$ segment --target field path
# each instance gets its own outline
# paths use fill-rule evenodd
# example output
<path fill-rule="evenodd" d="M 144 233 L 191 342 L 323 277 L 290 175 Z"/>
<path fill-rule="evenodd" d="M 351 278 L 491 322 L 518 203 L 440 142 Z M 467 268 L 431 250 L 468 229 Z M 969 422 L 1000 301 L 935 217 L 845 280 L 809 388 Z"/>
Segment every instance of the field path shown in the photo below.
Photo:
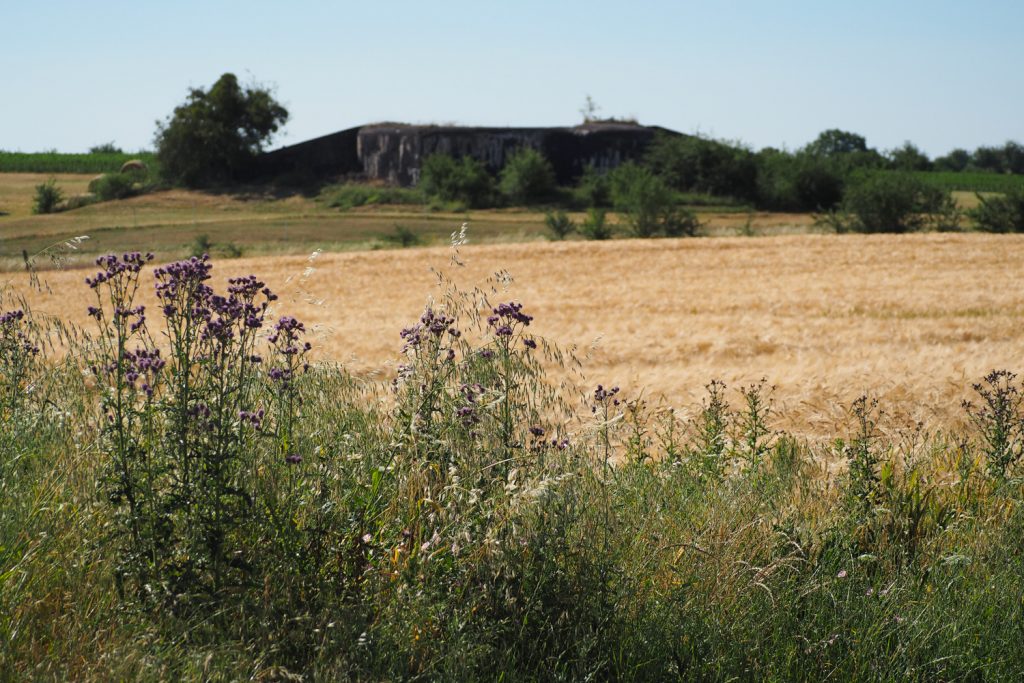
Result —
<path fill-rule="evenodd" d="M 390 374 L 401 344 L 397 332 L 417 318 L 429 296 L 441 297 L 432 268 L 441 269 L 463 288 L 479 285 L 497 271 L 507 270 L 514 280 L 504 298 L 520 300 L 535 318 L 534 331 L 562 345 L 579 345 L 589 383 L 620 384 L 628 396 L 646 388 L 646 396 L 685 408 L 699 401 L 706 382 L 717 377 L 733 388 L 764 377 L 777 386 L 776 398 L 787 419 L 781 425 L 802 433 L 827 433 L 844 414 L 844 407 L 864 391 L 876 396 L 899 420 L 941 425 L 961 420 L 960 400 L 971 395 L 970 384 L 995 367 L 1024 372 L 1024 237 L 974 234 L 798 236 L 513 244 L 461 247 L 462 268 L 451 264 L 449 248 L 321 254 L 305 277 L 306 258 L 282 256 L 219 261 L 214 270 L 222 277 L 255 273 L 283 294 L 280 309 L 318 327 L 320 355 L 344 362 L 357 372 Z M 43 273 L 54 294 L 37 297 L 36 307 L 84 323 L 90 293 L 81 282 L 88 270 Z"/>

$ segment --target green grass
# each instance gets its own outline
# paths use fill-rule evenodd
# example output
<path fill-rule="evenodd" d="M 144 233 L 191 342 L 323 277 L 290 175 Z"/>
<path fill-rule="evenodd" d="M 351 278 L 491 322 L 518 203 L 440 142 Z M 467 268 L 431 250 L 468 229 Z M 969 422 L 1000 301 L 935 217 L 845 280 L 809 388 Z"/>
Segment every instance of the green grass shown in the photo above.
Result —
<path fill-rule="evenodd" d="M 327 188 L 319 194 L 329 207 L 345 210 L 363 206 L 382 205 L 425 205 L 426 200 L 422 192 L 411 188 L 381 187 L 359 184 L 346 184 L 339 186 Z"/>
<path fill-rule="evenodd" d="M 684 193 L 676 192 L 674 201 L 684 206 L 699 209 L 724 213 L 729 212 L 748 212 L 753 210 L 753 206 L 749 203 L 736 198 L 700 193 Z"/>
<path fill-rule="evenodd" d="M 472 223 L 474 244 L 542 239 L 545 233 L 543 207 L 471 210 L 423 204 L 417 190 L 351 185 L 328 188 L 314 199 L 298 194 L 278 196 L 257 188 L 241 189 L 235 194 L 166 190 L 118 201 L 101 202 L 57 214 L 33 215 L 31 210 L 36 186 L 49 180 L 48 174 L 0 174 L 0 269 L 21 268 L 23 249 L 32 255 L 50 246 L 85 234 L 90 237 L 77 252 L 84 262 L 101 253 L 131 249 L 157 251 L 166 258 L 188 256 L 197 237 L 206 234 L 217 252 L 228 253 L 230 244 L 239 247 L 244 255 L 307 253 L 317 248 L 332 250 L 370 249 L 390 245 L 396 224 L 406 227 L 422 245 L 446 244 L 454 224 Z M 84 193 L 91 176 L 84 174 L 58 174 L 57 186 L 68 196 Z M 699 210 L 740 216 L 745 212 L 737 206 L 701 206 Z M 717 217 L 709 229 L 727 233 L 736 229 L 728 218 Z M 584 218 L 582 212 L 570 214 L 578 224 Z M 713 202 L 718 200 L 700 196 L 689 199 Z M 615 215 L 609 215 L 609 223 L 617 222 Z"/>
<path fill-rule="evenodd" d="M 77 154 L 52 152 L 30 153 L 0 151 L 0 173 L 71 173 L 96 174 L 119 171 L 123 162 L 137 158 L 152 167 L 155 162 L 155 156 L 152 152 L 124 153 L 87 153 Z"/>
<path fill-rule="evenodd" d="M 411 321 L 398 382 L 358 381 L 333 364 L 310 368 L 287 390 L 265 379 L 265 367 L 295 356 L 279 338 L 258 345 L 263 363 L 241 367 L 179 345 L 151 400 L 129 388 L 123 375 L 87 369 L 120 354 L 113 327 L 98 326 L 90 340 L 63 334 L 71 354 L 34 356 L 22 342 L 55 338 L 57 321 L 10 320 L 0 323 L 0 669 L 2 680 L 464 680 L 1018 680 L 1024 673 L 1024 493 L 1021 489 L 1021 386 L 1008 374 L 985 377 L 967 429 L 954 433 L 898 432 L 869 399 L 858 400 L 831 438 L 809 444 L 780 433 L 770 390 L 763 382 L 734 392 L 715 382 L 688 417 L 584 380 L 555 389 L 575 358 L 533 337 L 523 311 L 491 301 L 497 281 L 473 291 L 447 290 L 421 322 Z M 238 406 L 267 409 L 258 431 L 239 424 Z M 213 483 L 181 497 L 183 468 Z M 216 513 L 201 526 L 186 524 L 200 505 Z M 26 307 L 8 292 L 0 292 L 0 311 Z M 148 326 L 162 340 L 161 311 L 151 310 Z M 131 349 L 150 343 L 123 323 Z M 224 560 L 219 573 L 200 561 L 202 552 Z M 119 299 L 103 304 L 108 316 L 131 302 Z"/>

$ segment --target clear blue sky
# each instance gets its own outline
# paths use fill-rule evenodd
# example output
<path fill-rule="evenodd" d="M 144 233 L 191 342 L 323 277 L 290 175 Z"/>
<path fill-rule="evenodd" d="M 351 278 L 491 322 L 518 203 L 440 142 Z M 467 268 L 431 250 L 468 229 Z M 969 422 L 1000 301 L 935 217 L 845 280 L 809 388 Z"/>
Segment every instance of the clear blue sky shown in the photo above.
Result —
<path fill-rule="evenodd" d="M 743 141 L 752 146 L 802 146 L 823 130 L 836 127 L 866 135 L 869 145 L 885 150 L 911 139 L 931 155 L 1014 139 L 1024 142 L 1024 2 L 1017 0 L 702 0 L 611 2 L 584 0 L 327 2 L 314 0 L 225 2 L 216 1 L 1 0 L 0 7 L 0 149 L 81 151 L 108 140 L 130 150 L 151 146 L 156 120 L 166 117 L 192 86 L 208 86 L 223 72 L 273 86 L 292 117 L 272 146 L 292 143 L 359 124 L 383 120 L 491 125 L 563 125 L 577 123 L 586 94 L 592 95 L 602 115 L 633 116 L 645 123 Z"/>

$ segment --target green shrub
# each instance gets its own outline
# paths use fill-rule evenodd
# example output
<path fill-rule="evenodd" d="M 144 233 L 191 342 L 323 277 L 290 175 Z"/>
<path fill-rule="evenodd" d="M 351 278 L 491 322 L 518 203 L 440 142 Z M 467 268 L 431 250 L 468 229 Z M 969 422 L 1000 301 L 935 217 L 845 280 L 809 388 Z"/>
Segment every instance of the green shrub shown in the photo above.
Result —
<path fill-rule="evenodd" d="M 1016 381 L 1016 374 L 1006 370 L 994 370 L 980 382 L 972 385 L 980 400 L 978 404 L 965 401 L 963 406 L 977 430 L 990 475 L 1000 480 L 1004 479 L 1024 456 L 1024 423 L 1021 418 L 1021 409 L 1024 398 Z"/>
<path fill-rule="evenodd" d="M 119 200 L 130 197 L 138 193 L 140 189 L 139 185 L 134 181 L 132 175 L 127 173 L 106 173 L 90 183 L 89 188 L 101 201 Z"/>
<path fill-rule="evenodd" d="M 210 254 L 213 249 L 213 244 L 208 234 L 198 234 L 191 244 L 189 250 L 190 256 L 197 258 L 202 258 Z"/>
<path fill-rule="evenodd" d="M 362 184 L 346 184 L 325 192 L 326 200 L 329 207 L 347 210 L 361 206 L 378 205 L 408 205 L 424 203 L 423 191 L 415 189 L 392 187 L 379 187 Z"/>
<path fill-rule="evenodd" d="M 594 167 L 588 165 L 578 183 L 575 193 L 577 199 L 584 207 L 607 207 L 611 205 L 611 195 L 609 174 L 597 171 Z"/>
<path fill-rule="evenodd" d="M 661 230 L 666 237 L 689 237 L 696 236 L 703 225 L 693 211 L 685 207 L 677 205 L 667 210 L 661 218 Z"/>
<path fill-rule="evenodd" d="M 804 153 L 792 154 L 775 150 L 763 150 L 758 156 L 759 166 L 757 200 L 758 205 L 773 210 L 800 211 L 827 211 L 833 209 L 841 202 L 844 185 L 844 177 L 838 164 L 831 159 Z"/>
<path fill-rule="evenodd" d="M 622 165 L 613 172 L 611 182 L 614 205 L 627 219 L 633 236 L 644 238 L 660 235 L 667 236 L 692 236 L 699 226 L 696 216 L 687 209 L 677 207 L 674 194 L 661 178 L 650 169 L 630 162 Z"/>
<path fill-rule="evenodd" d="M 421 245 L 423 241 L 422 237 L 413 230 L 403 225 L 395 224 L 393 233 L 381 235 L 380 239 L 385 242 L 402 248 L 406 248 Z"/>
<path fill-rule="evenodd" d="M 230 258 L 239 258 L 243 256 L 244 252 L 243 248 L 234 242 L 227 242 L 223 247 L 222 252 L 225 257 Z"/>
<path fill-rule="evenodd" d="M 1018 189 L 999 196 L 984 197 L 978 193 L 979 205 L 967 213 L 973 220 L 977 229 L 989 232 L 1024 232 L 1024 189 Z"/>
<path fill-rule="evenodd" d="M 843 202 L 843 209 L 854 219 L 850 227 L 858 232 L 878 233 L 882 232 L 901 233 L 919 230 L 928 226 L 933 216 L 945 210 L 951 200 L 948 193 L 928 185 L 912 174 L 896 172 L 883 174 L 878 173 L 862 175 L 848 186 Z"/>
<path fill-rule="evenodd" d="M 613 235 L 612 227 L 607 222 L 606 211 L 599 208 L 593 207 L 588 210 L 587 215 L 579 229 L 580 234 L 585 238 L 589 240 L 605 240 L 610 239 Z"/>
<path fill-rule="evenodd" d="M 550 239 L 558 241 L 564 239 L 576 230 L 575 224 L 564 211 L 559 211 L 554 213 L 548 212 L 545 216 L 545 224 Z"/>
<path fill-rule="evenodd" d="M 482 162 L 467 156 L 457 160 L 446 154 L 433 154 L 424 159 L 420 172 L 419 187 L 426 195 L 448 202 L 461 202 L 474 209 L 492 205 L 494 192 L 494 180 Z"/>
<path fill-rule="evenodd" d="M 33 213 L 38 214 L 47 214 L 52 213 L 58 210 L 58 204 L 64 199 L 64 193 L 56 184 L 56 178 L 50 178 L 45 182 L 35 187 L 35 197 L 33 207 Z"/>
<path fill-rule="evenodd" d="M 741 146 L 696 136 L 679 136 L 659 135 L 651 145 L 646 156 L 646 163 L 672 189 L 685 192 L 694 192 L 752 200 L 756 197 L 758 169 L 755 155 Z"/>
<path fill-rule="evenodd" d="M 499 188 L 504 196 L 513 203 L 519 205 L 529 205 L 550 199 L 556 188 L 554 171 L 549 161 L 537 150 L 530 148 L 522 148 L 508 159 L 500 174 Z"/>

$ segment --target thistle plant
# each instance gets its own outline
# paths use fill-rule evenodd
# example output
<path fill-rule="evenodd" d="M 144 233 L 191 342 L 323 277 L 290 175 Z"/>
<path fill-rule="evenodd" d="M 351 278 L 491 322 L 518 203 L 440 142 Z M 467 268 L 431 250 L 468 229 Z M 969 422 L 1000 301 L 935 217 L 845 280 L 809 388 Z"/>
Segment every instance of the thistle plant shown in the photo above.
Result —
<path fill-rule="evenodd" d="M 144 306 L 135 304 L 142 269 L 154 256 L 132 253 L 100 257 L 96 263 L 104 269 L 86 282 L 96 293 L 96 304 L 88 309 L 100 328 L 92 368 L 102 389 L 104 419 L 102 442 L 110 457 L 109 496 L 117 511 L 125 541 L 122 546 L 122 579 L 132 579 L 138 592 L 154 593 L 153 580 L 170 596 L 215 595 L 223 588 L 245 581 L 252 563 L 240 546 L 240 531 L 257 512 L 253 494 L 258 471 L 256 437 L 270 403 L 277 410 L 291 410 L 291 402 L 269 400 L 283 394 L 267 394 L 266 380 L 283 379 L 288 387 L 299 370 L 293 362 L 308 349 L 292 349 L 302 323 L 283 318 L 276 332 L 275 359 L 282 355 L 293 360 L 273 366 L 267 378 L 257 347 L 270 303 L 277 297 L 253 275 L 229 280 L 226 295 L 218 295 L 208 283 L 212 267 L 206 255 L 156 268 L 154 275 L 162 322 L 162 340 L 167 356 L 152 334 Z M 291 418 L 277 419 L 277 424 L 291 425 Z"/>
<path fill-rule="evenodd" d="M 1015 383 L 1016 375 L 1008 370 L 994 370 L 973 386 L 980 399 L 979 405 L 966 401 L 962 405 L 980 435 L 989 474 L 998 479 L 1005 479 L 1009 471 L 1024 455 L 1024 419 L 1020 413 L 1024 397 Z"/>
<path fill-rule="evenodd" d="M 28 383 L 34 372 L 40 351 L 39 343 L 34 337 L 31 325 L 31 319 L 26 316 L 23 309 L 14 309 L 0 314 L 0 392 L 0 417 L 6 417 L 18 411 L 23 405 Z"/>
<path fill-rule="evenodd" d="M 84 281 L 95 293 L 96 305 L 88 307 L 88 312 L 100 328 L 90 368 L 101 388 L 100 404 L 103 421 L 100 436 L 102 447 L 108 455 L 106 483 L 108 500 L 114 505 L 118 524 L 122 533 L 120 578 L 130 575 L 136 579 L 136 589 L 142 591 L 159 563 L 165 528 L 157 481 L 164 469 L 157 461 L 160 437 L 156 427 L 153 400 L 164 364 L 148 333 L 144 307 L 133 304 L 140 285 L 140 274 L 144 265 L 153 259 L 153 255 L 133 252 L 120 256 L 113 254 L 99 257 L 96 261 L 101 270 Z"/>
<path fill-rule="evenodd" d="M 50 419 L 45 403 L 47 394 L 40 385 L 45 367 L 40 351 L 41 344 L 39 331 L 26 307 L 16 308 L 0 313 L 0 505 L 3 505 L 3 480 L 9 477 L 8 467 L 17 462 L 25 451 L 25 434 L 34 432 L 39 422 Z"/>
<path fill-rule="evenodd" d="M 496 388 L 500 395 L 500 436 L 504 461 L 511 462 L 514 448 L 521 446 L 522 442 L 516 432 L 517 407 L 522 406 L 529 409 L 529 395 L 523 392 L 523 368 L 520 362 L 520 347 L 527 352 L 537 348 L 536 340 L 525 332 L 534 318 L 522 312 L 522 303 L 508 302 L 497 305 L 486 320 L 494 339 L 492 343 L 495 352 Z"/>
<path fill-rule="evenodd" d="M 771 395 L 775 387 L 768 385 L 766 379 L 762 378 L 759 382 L 753 383 L 740 390 L 743 399 L 744 409 L 740 416 L 739 423 L 740 434 L 737 440 L 741 446 L 741 457 L 746 461 L 747 469 L 754 470 L 760 467 L 773 445 L 772 431 L 769 422 L 774 411 L 774 403 Z"/>
<path fill-rule="evenodd" d="M 844 452 L 849 462 L 848 483 L 847 491 L 850 503 L 860 514 L 866 514 L 879 502 L 880 488 L 880 472 L 881 458 L 877 449 L 878 401 L 864 395 L 855 400 L 852 405 L 851 411 L 855 420 L 855 432 Z"/>
<path fill-rule="evenodd" d="M 456 356 L 456 345 L 461 333 L 455 325 L 455 318 L 428 306 L 417 323 L 401 331 L 400 336 L 404 342 L 402 350 L 409 362 L 399 366 L 399 376 L 394 385 L 396 390 L 402 389 L 404 393 L 401 403 L 399 423 L 413 440 L 419 455 L 429 460 L 436 460 L 438 456 L 436 425 L 443 421 L 444 406 L 451 403 L 451 384 L 457 371 Z M 468 412 L 461 416 L 467 425 L 472 421 Z"/>
<path fill-rule="evenodd" d="M 276 406 L 277 421 L 275 434 L 282 461 L 289 465 L 296 465 L 302 462 L 303 456 L 296 438 L 296 422 L 298 418 L 299 398 L 296 383 L 298 377 L 310 368 L 305 356 L 311 349 L 311 343 L 303 340 L 306 330 L 304 324 L 290 316 L 283 316 L 276 323 L 268 340 L 270 347 L 270 365 L 267 375 L 270 381 L 269 393 Z M 250 414 L 243 415 L 256 424 L 259 416 Z"/>
<path fill-rule="evenodd" d="M 728 450 L 728 433 L 733 414 L 725 395 L 726 385 L 718 380 L 712 380 L 706 387 L 707 395 L 702 401 L 700 410 L 691 426 L 692 438 L 692 447 L 688 452 L 694 473 L 700 478 L 714 482 L 721 481 L 729 465 L 730 456 Z"/>

